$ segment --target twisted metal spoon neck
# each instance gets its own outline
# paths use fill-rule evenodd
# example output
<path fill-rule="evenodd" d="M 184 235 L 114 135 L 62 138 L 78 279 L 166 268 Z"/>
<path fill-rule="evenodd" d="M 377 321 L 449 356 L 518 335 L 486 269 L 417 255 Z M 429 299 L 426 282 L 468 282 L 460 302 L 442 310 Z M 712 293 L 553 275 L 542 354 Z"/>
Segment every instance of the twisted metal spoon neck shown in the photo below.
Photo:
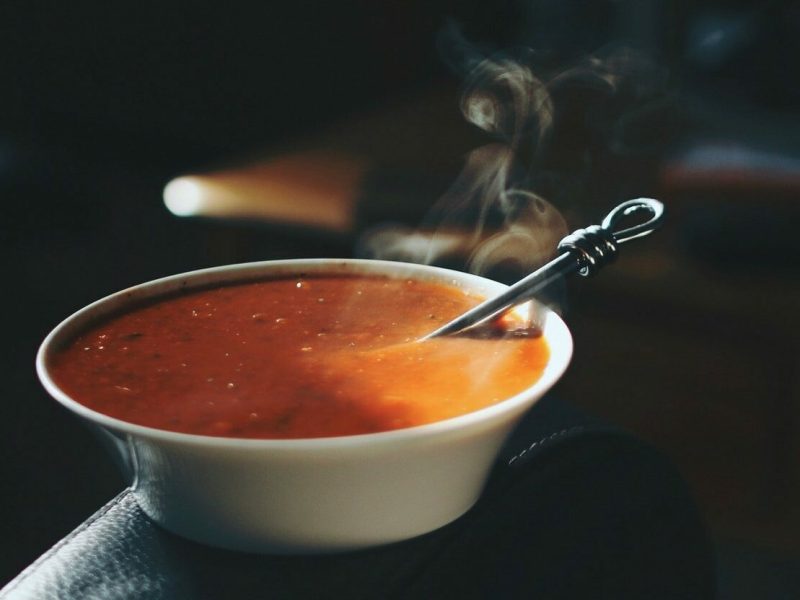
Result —
<path fill-rule="evenodd" d="M 618 255 L 619 245 L 611 231 L 601 226 L 594 225 L 583 229 L 579 229 L 562 239 L 557 247 L 558 251 L 569 253 L 577 263 L 577 272 L 582 276 L 592 276 L 598 273 L 602 267 L 614 261 Z"/>

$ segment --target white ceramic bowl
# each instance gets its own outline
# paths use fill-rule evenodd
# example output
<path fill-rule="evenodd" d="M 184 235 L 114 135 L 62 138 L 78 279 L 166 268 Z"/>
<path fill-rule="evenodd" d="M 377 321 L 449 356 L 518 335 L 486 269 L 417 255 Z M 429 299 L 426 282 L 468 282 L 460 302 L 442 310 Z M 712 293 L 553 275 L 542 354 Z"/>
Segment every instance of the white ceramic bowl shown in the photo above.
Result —
<path fill-rule="evenodd" d="M 98 428 L 131 478 L 133 493 L 145 514 L 168 530 L 196 541 L 227 548 L 260 552 L 295 553 L 342 551 L 403 540 L 437 529 L 464 514 L 477 500 L 502 443 L 517 421 L 563 374 L 573 353 L 571 335 L 561 318 L 546 309 L 544 333 L 552 354 L 542 377 L 530 388 L 507 400 L 469 414 L 421 426 L 372 434 L 310 439 L 268 440 L 224 438 L 178 433 L 131 424 L 91 410 L 63 392 L 51 379 L 48 367 L 52 353 L 83 328 L 104 316 L 174 290 L 299 273 L 362 273 L 445 282 L 489 297 L 505 288 L 502 284 L 473 275 L 434 267 L 382 261 L 313 259 L 259 262 L 207 269 L 164 278 L 127 289 L 95 302 L 66 319 L 45 338 L 37 357 L 37 371 L 44 386 L 56 400 Z"/>

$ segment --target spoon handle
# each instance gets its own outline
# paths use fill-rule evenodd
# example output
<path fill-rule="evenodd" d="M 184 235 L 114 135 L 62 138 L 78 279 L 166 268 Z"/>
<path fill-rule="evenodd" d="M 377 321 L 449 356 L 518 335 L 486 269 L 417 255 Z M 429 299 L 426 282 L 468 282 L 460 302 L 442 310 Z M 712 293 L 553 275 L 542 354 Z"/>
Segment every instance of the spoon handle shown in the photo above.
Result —
<path fill-rule="evenodd" d="M 640 198 L 620 203 L 604 218 L 601 225 L 594 225 L 575 231 L 561 240 L 557 247 L 559 256 L 511 286 L 500 294 L 487 300 L 422 338 L 423 340 L 461 332 L 499 315 L 506 310 L 536 296 L 540 291 L 566 275 L 576 272 L 582 276 L 594 275 L 605 265 L 613 261 L 618 254 L 619 246 L 634 239 L 648 235 L 658 229 L 663 222 L 664 210 L 663 204 L 656 199 Z M 618 230 L 624 219 L 644 214 L 649 218 L 643 221 Z"/>

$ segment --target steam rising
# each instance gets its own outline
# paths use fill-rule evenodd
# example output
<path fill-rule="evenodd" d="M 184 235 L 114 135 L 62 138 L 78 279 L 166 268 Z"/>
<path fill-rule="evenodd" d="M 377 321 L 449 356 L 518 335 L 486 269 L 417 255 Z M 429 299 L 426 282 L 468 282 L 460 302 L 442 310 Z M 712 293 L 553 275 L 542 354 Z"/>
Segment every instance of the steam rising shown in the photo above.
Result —
<path fill-rule="evenodd" d="M 551 128 L 553 116 L 553 106 L 552 99 L 544 83 L 535 77 L 529 68 L 509 59 L 485 59 L 477 65 L 467 82 L 466 88 L 461 101 L 461 110 L 467 121 L 489 133 L 505 138 L 511 150 L 517 150 L 523 140 L 523 136 L 529 135 L 532 122 L 537 125 L 538 133 L 535 140 L 535 147 L 541 147 L 544 138 Z"/>
<path fill-rule="evenodd" d="M 627 49 L 616 49 L 585 59 L 571 67 L 546 76 L 534 74 L 531 64 L 538 58 L 531 50 L 519 51 L 513 59 L 509 54 L 488 55 L 467 42 L 456 28 L 450 27 L 445 33 L 442 47 L 445 60 L 466 79 L 460 105 L 465 120 L 489 134 L 494 141 L 468 154 L 464 168 L 448 191 L 435 203 L 418 231 L 394 227 L 377 230 L 362 239 L 362 252 L 372 257 L 456 266 L 484 276 L 499 270 L 519 278 L 551 259 L 558 243 L 568 232 L 564 217 L 543 195 L 564 197 L 569 189 L 592 165 L 588 146 L 600 137 L 605 145 L 613 138 L 624 139 L 619 130 L 622 104 L 626 110 L 653 91 L 659 75 L 646 60 Z M 562 134 L 561 120 L 582 127 L 589 121 L 600 133 L 583 145 L 588 147 L 573 157 L 557 144 Z M 568 113 L 569 119 L 556 120 L 561 100 L 577 90 L 581 100 L 583 114 Z M 559 173 L 568 177 L 554 177 L 553 154 L 563 158 L 570 165 Z"/>
<path fill-rule="evenodd" d="M 434 231 L 433 239 L 444 235 L 451 240 L 461 232 L 461 241 L 457 251 L 466 257 L 466 265 L 469 271 L 479 274 L 486 274 L 495 267 L 517 270 L 532 270 L 547 261 L 557 243 L 567 232 L 565 221 L 554 207 L 536 194 L 514 185 L 514 149 L 507 144 L 493 143 L 480 148 L 471 153 L 462 172 L 448 191 L 435 205 L 426 219 L 423 230 Z M 437 262 L 441 257 L 441 243 L 430 243 L 421 261 L 427 264 Z"/>

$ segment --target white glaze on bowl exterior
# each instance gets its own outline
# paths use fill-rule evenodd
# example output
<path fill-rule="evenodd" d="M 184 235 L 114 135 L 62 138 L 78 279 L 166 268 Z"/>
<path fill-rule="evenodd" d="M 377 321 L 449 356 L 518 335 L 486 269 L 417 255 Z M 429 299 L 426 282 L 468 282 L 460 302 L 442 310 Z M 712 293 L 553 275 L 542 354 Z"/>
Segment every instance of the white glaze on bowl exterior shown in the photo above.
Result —
<path fill-rule="evenodd" d="M 163 527 L 187 538 L 225 548 L 257 552 L 306 553 L 343 551 L 404 540 L 436 529 L 463 515 L 477 500 L 501 445 L 517 421 L 563 374 L 572 356 L 572 339 L 560 317 L 544 308 L 546 314 L 544 333 L 552 354 L 542 377 L 530 388 L 507 400 L 472 413 L 426 425 L 372 434 L 313 439 L 261 440 L 212 437 L 172 432 L 135 425 L 95 412 L 64 393 L 50 378 L 48 364 L 51 354 L 76 333 L 100 317 L 175 290 L 275 276 L 323 273 L 361 273 L 437 281 L 489 296 L 505 288 L 502 284 L 469 274 L 434 267 L 382 261 L 327 259 L 303 259 L 225 266 L 168 277 L 123 290 L 87 306 L 62 322 L 45 338 L 37 357 L 37 371 L 44 386 L 55 399 L 97 427 L 128 473 L 136 499 L 145 513 Z"/>

